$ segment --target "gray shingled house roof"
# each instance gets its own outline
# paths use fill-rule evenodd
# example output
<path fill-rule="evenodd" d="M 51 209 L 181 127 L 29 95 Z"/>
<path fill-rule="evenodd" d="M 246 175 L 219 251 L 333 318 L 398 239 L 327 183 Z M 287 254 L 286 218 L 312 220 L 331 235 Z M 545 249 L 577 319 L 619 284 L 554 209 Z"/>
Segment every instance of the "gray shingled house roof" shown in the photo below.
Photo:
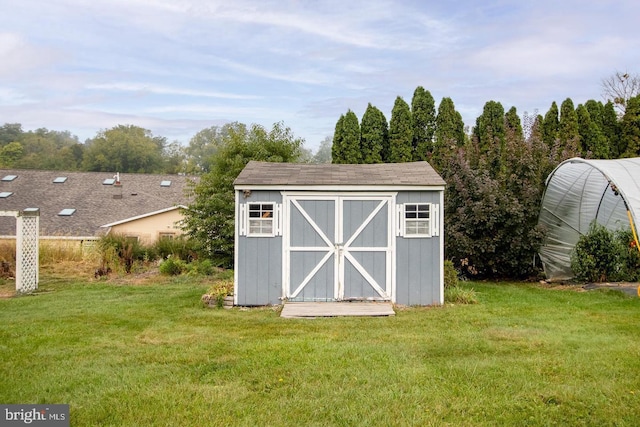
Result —
<path fill-rule="evenodd" d="M 361 186 L 444 186 L 445 182 L 432 167 L 428 162 L 365 164 L 311 164 L 277 163 L 250 161 L 236 179 L 234 183 L 236 187 L 251 186 L 329 186 L 338 185 Z"/>
<path fill-rule="evenodd" d="M 101 226 L 190 203 L 187 194 L 187 183 L 194 178 L 177 175 L 159 175 L 119 173 L 120 186 L 114 184 L 115 173 L 104 172 L 66 172 L 56 171 L 0 169 L 0 211 L 19 211 L 29 208 L 40 208 L 40 236 L 95 236 L 108 231 Z M 15 236 L 15 219 L 10 217 L 0 217 L 0 235 Z M 59 215 L 64 209 L 75 210 L 71 215 Z"/>

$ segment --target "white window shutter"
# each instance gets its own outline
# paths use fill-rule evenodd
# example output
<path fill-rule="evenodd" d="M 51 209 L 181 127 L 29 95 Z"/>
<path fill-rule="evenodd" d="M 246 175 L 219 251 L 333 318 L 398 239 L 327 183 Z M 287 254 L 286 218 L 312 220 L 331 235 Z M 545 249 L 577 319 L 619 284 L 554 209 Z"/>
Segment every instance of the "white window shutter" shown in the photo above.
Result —
<path fill-rule="evenodd" d="M 402 237 L 404 234 L 404 218 L 405 220 L 404 211 L 404 204 L 400 204 L 396 206 L 397 213 L 396 211 L 397 216 L 396 227 L 396 236 L 398 236 Z"/>
<path fill-rule="evenodd" d="M 439 236 L 440 226 L 440 216 L 439 205 L 437 204 L 431 204 L 430 208 L 431 212 L 431 236 Z"/>
<path fill-rule="evenodd" d="M 247 205 L 243 203 L 239 205 L 239 216 L 238 220 L 239 224 L 239 236 L 246 236 L 247 234 Z"/>
<path fill-rule="evenodd" d="M 275 229 L 274 230 L 275 236 L 282 236 L 282 204 L 275 204 L 274 221 L 274 225 Z"/>

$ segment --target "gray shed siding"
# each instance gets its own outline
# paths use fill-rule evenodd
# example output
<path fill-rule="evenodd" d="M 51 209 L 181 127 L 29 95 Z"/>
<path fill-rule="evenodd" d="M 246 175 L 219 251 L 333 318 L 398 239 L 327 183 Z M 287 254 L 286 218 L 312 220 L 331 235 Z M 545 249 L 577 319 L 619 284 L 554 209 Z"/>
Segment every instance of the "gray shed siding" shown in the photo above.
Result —
<path fill-rule="evenodd" d="M 236 264 L 242 267 L 236 269 L 237 281 L 236 298 L 236 305 L 247 306 L 256 306 L 281 304 L 282 288 L 282 236 L 270 237 L 256 237 L 238 236 L 236 258 Z M 282 203 L 282 197 L 280 191 L 254 191 L 246 199 L 241 191 L 238 198 L 240 204 L 244 204 L 256 202 L 267 202 Z M 236 219 L 238 216 L 239 204 L 236 208 Z"/>
<path fill-rule="evenodd" d="M 442 262 L 443 258 L 441 240 L 443 236 L 441 232 L 440 235 L 428 238 L 412 238 L 396 237 L 396 303 L 404 305 L 440 305 L 443 297 L 441 293 Z M 396 199 L 397 204 L 410 203 L 429 203 L 438 204 L 441 211 L 442 207 L 440 198 L 441 192 L 433 191 L 424 191 L 420 192 L 399 192 Z M 444 218 L 440 218 L 441 223 Z"/>

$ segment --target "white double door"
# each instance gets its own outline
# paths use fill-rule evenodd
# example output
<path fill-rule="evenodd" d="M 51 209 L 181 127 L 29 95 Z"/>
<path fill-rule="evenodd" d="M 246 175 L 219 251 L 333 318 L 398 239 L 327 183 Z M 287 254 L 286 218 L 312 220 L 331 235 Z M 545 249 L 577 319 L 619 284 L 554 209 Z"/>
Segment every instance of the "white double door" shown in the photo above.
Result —
<path fill-rule="evenodd" d="M 284 218 L 283 289 L 286 299 L 294 301 L 386 300 L 393 300 L 393 273 L 394 239 L 392 230 L 395 194 L 337 196 L 333 195 L 284 194 Z"/>

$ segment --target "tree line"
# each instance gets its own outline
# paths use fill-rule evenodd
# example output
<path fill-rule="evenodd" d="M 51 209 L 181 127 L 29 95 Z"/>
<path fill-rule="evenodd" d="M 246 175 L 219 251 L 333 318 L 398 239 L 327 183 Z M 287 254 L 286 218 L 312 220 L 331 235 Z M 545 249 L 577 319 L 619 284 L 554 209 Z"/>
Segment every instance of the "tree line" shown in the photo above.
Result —
<path fill-rule="evenodd" d="M 515 106 L 506 111 L 498 101 L 488 101 L 471 129 L 467 130 L 451 98 L 444 97 L 437 107 L 431 93 L 422 87 L 415 89 L 410 105 L 398 96 L 395 101 L 389 122 L 379 109 L 369 103 L 361 120 L 350 109 L 337 120 L 333 137 L 325 138 L 315 156 L 303 147 L 304 141 L 279 122 L 270 129 L 235 122 L 200 130 L 185 147 L 137 126 L 121 125 L 100 132 L 83 144 L 68 132 L 58 132 L 45 129 L 24 132 L 19 124 L 6 124 L 0 128 L 0 167 L 145 173 L 185 173 L 202 175 L 193 189 L 195 200 L 186 213 L 185 229 L 206 255 L 219 266 L 233 266 L 233 181 L 248 161 L 363 163 L 429 161 L 447 182 L 445 197 L 445 255 L 466 275 L 476 277 L 530 277 L 540 271 L 533 261 L 546 233 L 537 222 L 546 177 L 560 162 L 571 157 L 612 158 L 640 156 L 640 100 L 638 78 L 620 74 L 608 83 L 610 88 L 624 82 L 606 103 L 590 100 L 575 107 L 569 97 L 558 106 L 555 101 L 544 115 L 524 113 L 520 119 Z"/>
<path fill-rule="evenodd" d="M 523 113 L 522 120 L 513 106 L 507 112 L 499 102 L 488 100 L 470 132 L 465 132 L 461 116 L 450 98 L 443 98 L 437 108 L 430 92 L 420 86 L 415 89 L 410 105 L 400 97 L 396 98 L 389 122 L 379 109 L 369 103 L 360 121 L 351 109 L 338 118 L 332 143 L 333 163 L 367 163 L 429 161 L 447 182 L 445 193 L 445 257 L 467 276 L 480 277 L 532 277 L 540 272 L 534 260 L 546 232 L 537 225 L 546 177 L 561 162 L 572 157 L 611 159 L 640 156 L 640 96 L 637 89 L 626 98 L 620 96 L 604 103 L 592 99 L 576 107 L 569 97 L 558 106 L 555 101 L 544 115 Z"/>

